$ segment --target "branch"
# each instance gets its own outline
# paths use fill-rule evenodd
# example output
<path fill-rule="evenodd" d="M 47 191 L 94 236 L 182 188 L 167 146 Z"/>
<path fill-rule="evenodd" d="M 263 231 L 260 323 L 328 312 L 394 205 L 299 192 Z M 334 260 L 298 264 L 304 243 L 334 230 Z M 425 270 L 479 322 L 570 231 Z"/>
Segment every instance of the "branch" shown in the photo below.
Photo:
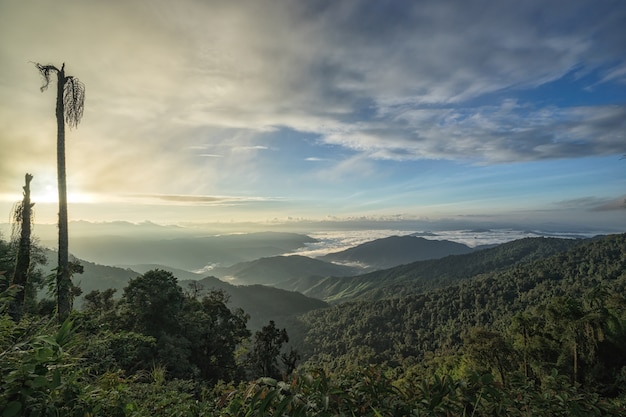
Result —
<path fill-rule="evenodd" d="M 59 69 L 53 65 L 42 65 L 38 63 L 34 63 L 41 75 L 44 80 L 44 84 L 40 87 L 41 92 L 45 91 L 48 87 L 50 82 L 50 74 L 54 72 L 54 73 L 58 73 Z"/>

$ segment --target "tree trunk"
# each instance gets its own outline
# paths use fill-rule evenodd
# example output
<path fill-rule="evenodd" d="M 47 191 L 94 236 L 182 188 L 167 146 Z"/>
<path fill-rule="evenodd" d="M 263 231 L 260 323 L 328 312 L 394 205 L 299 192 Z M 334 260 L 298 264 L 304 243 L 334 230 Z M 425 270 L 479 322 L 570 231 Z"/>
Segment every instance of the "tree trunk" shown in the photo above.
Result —
<path fill-rule="evenodd" d="M 11 316 L 16 322 L 20 320 L 24 312 L 24 307 L 26 286 L 28 282 L 28 277 L 30 266 L 31 240 L 31 224 L 32 204 L 30 200 L 30 186 L 33 176 L 27 173 L 25 177 L 24 195 L 22 203 L 19 207 L 19 213 L 16 213 L 17 220 L 20 224 L 20 237 L 16 259 L 15 270 L 13 276 L 13 284 L 21 287 L 10 307 Z"/>
<path fill-rule="evenodd" d="M 523 332 L 523 340 L 524 346 L 523 357 L 524 373 L 526 380 L 529 376 L 529 372 L 528 355 L 528 331 L 526 327 L 524 325 Z"/>
<path fill-rule="evenodd" d="M 578 381 L 578 350 L 576 341 L 574 341 L 573 352 L 573 382 L 575 385 Z"/>
<path fill-rule="evenodd" d="M 70 297 L 70 288 L 71 286 L 69 264 L 68 212 L 66 180 L 65 151 L 64 87 L 67 80 L 65 76 L 63 65 L 57 73 L 58 78 L 57 89 L 56 114 L 57 124 L 57 164 L 58 186 L 59 212 L 59 221 L 58 226 L 59 230 L 58 251 L 57 286 L 57 308 L 58 318 L 61 323 L 69 314 L 71 308 Z"/>

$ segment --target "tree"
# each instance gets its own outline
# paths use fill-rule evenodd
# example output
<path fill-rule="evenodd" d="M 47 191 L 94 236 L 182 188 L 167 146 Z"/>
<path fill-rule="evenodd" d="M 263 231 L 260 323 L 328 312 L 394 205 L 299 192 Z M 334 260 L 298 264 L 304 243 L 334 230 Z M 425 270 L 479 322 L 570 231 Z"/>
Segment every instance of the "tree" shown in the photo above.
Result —
<path fill-rule="evenodd" d="M 171 272 L 157 269 L 148 272 L 130 281 L 124 291 L 121 302 L 122 312 L 122 318 L 128 330 L 135 331 L 158 338 L 163 333 L 174 333 L 178 326 L 178 318 L 183 308 L 184 296 L 182 289 L 177 284 L 177 279 Z"/>
<path fill-rule="evenodd" d="M 291 346 L 289 352 L 284 352 L 286 353 L 281 354 L 281 360 L 285 366 L 285 373 L 288 375 L 292 373 L 296 368 L 297 361 L 301 359 L 300 353 Z"/>
<path fill-rule="evenodd" d="M 113 315 L 116 303 L 113 297 L 117 289 L 110 288 L 102 291 L 98 290 L 94 290 L 88 293 L 84 297 L 84 304 L 83 308 L 87 311 L 92 312 L 100 318 L 108 317 Z"/>
<path fill-rule="evenodd" d="M 280 354 L 283 343 L 287 343 L 289 338 L 285 328 L 281 330 L 275 327 L 275 322 L 271 320 L 268 325 L 255 333 L 252 351 L 249 353 L 249 361 L 253 368 L 262 376 L 267 376 L 277 378 L 281 375 L 278 366 L 278 358 Z"/>
<path fill-rule="evenodd" d="M 568 297 L 557 297 L 545 308 L 555 338 L 571 351 L 572 369 L 572 383 L 581 383 L 580 373 L 582 366 L 589 365 L 597 359 L 598 342 L 604 341 L 604 332 L 603 325 L 607 319 L 601 310 L 595 311 L 586 308 L 581 300 Z"/>
<path fill-rule="evenodd" d="M 496 369 L 504 386 L 507 386 L 506 374 L 511 368 L 513 361 L 514 351 L 509 342 L 505 339 L 504 335 L 496 331 L 480 328 L 473 328 L 464 340 L 464 356 L 469 360 L 471 365 L 478 368 L 473 370 L 480 370 L 481 367 L 490 372 L 494 368 Z"/>
<path fill-rule="evenodd" d="M 524 377 L 528 378 L 531 376 L 530 371 L 530 363 L 531 341 L 534 332 L 534 328 L 537 325 L 536 318 L 525 312 L 521 312 L 514 315 L 511 320 L 510 330 L 516 338 L 522 340 L 516 340 L 517 346 L 514 345 L 518 350 L 522 352 Z"/>
<path fill-rule="evenodd" d="M 131 280 L 125 289 L 120 304 L 121 329 L 153 337 L 156 342 L 153 358 L 142 358 L 148 364 L 151 360 L 164 366 L 173 378 L 193 378 L 197 377 L 210 382 L 235 379 L 241 373 L 235 357 L 236 348 L 251 335 L 246 327 L 248 316 L 240 309 L 232 311 L 227 307 L 228 297 L 223 291 L 211 291 L 201 300 L 189 296 L 185 296 L 175 277 L 169 272 L 157 269 Z M 90 309 L 106 308 L 112 301 L 107 293 L 92 292 L 88 294 L 86 307 Z"/>
<path fill-rule="evenodd" d="M 186 297 L 180 323 L 182 335 L 190 342 L 191 347 L 190 362 L 198 369 L 200 378 L 214 383 L 220 380 L 233 380 L 240 376 L 241 370 L 236 361 L 235 352 L 243 340 L 249 337 L 250 333 L 246 326 L 249 317 L 242 309 L 230 310 L 227 305 L 228 295 L 219 289 L 210 292 L 200 301 L 194 298 Z"/>
<path fill-rule="evenodd" d="M 70 293 L 71 289 L 71 273 L 69 263 L 68 210 L 67 197 L 65 153 L 65 122 L 71 127 L 76 127 L 82 118 L 84 109 L 85 87 L 76 77 L 66 76 L 63 63 L 60 69 L 52 65 L 43 65 L 36 63 L 37 68 L 44 79 L 44 83 L 40 89 L 44 91 L 48 88 L 52 74 L 57 74 L 56 118 L 57 124 L 57 169 L 59 210 L 58 263 L 56 272 L 57 278 L 57 310 L 59 321 L 62 322 L 68 315 L 71 309 Z"/>
<path fill-rule="evenodd" d="M 12 284 L 18 286 L 19 289 L 14 300 L 11 304 L 10 311 L 12 318 L 16 321 L 20 320 L 24 312 L 25 293 L 28 280 L 31 261 L 31 242 L 32 208 L 35 203 L 31 203 L 30 196 L 30 182 L 34 179 L 32 175 L 27 173 L 25 176 L 25 184 L 23 188 L 23 200 L 16 207 L 14 214 L 14 234 L 19 236 L 15 267 L 12 280 Z"/>

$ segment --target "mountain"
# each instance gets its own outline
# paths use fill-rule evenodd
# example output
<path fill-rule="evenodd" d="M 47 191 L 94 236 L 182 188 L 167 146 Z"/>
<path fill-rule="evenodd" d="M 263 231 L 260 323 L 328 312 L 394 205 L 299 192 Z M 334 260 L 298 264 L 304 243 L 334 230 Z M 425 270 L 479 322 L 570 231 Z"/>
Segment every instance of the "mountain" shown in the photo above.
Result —
<path fill-rule="evenodd" d="M 200 289 L 200 296 L 210 290 L 222 290 L 230 296 L 229 308 L 241 308 L 250 315 L 249 328 L 254 330 L 259 329 L 271 320 L 284 327 L 289 325 L 291 318 L 315 309 L 322 308 L 329 306 L 324 301 L 308 297 L 300 293 L 288 290 L 257 285 L 251 286 L 238 286 L 230 284 L 212 276 L 194 280 L 182 280 L 172 268 L 164 268 L 180 279 L 178 284 L 186 293 L 191 293 L 194 286 Z M 75 274 L 71 281 L 82 289 L 82 294 L 74 299 L 74 307 L 80 310 L 85 295 L 94 290 L 102 291 L 111 288 L 118 289 L 114 298 L 120 298 L 129 281 L 142 273 L 133 270 L 117 267 L 102 265 L 72 257 L 72 261 L 78 261 L 84 270 L 83 274 Z M 57 252 L 45 249 L 44 254 L 49 262 L 42 267 L 45 276 L 56 266 Z"/>
<path fill-rule="evenodd" d="M 311 278 L 283 283 L 280 287 L 298 290 L 311 297 L 322 299 L 328 302 L 337 303 L 357 299 L 375 300 L 387 297 L 394 297 L 447 286 L 482 273 L 500 270 L 518 264 L 528 262 L 563 252 L 581 244 L 584 240 L 548 238 L 526 238 L 502 244 L 492 248 L 480 250 L 462 255 L 452 255 L 444 258 L 421 261 L 356 276 L 339 278 L 335 277 Z"/>
<path fill-rule="evenodd" d="M 71 240 L 71 252 L 79 258 L 102 264 L 114 265 L 156 264 L 189 271 L 196 271 L 215 264 L 231 265 L 264 257 L 280 255 L 291 252 L 316 240 L 308 236 L 292 233 L 261 232 L 245 234 L 206 236 L 189 236 L 167 239 L 160 237 L 143 236 L 139 237 L 116 235 L 77 236 Z"/>
<path fill-rule="evenodd" d="M 180 280 L 182 281 L 189 280 L 198 280 L 204 278 L 206 274 L 191 272 L 182 269 L 169 267 L 169 266 L 157 264 L 130 264 L 126 265 L 116 265 L 119 267 L 136 271 L 141 274 L 145 273 L 151 270 L 158 269 L 170 272 Z"/>
<path fill-rule="evenodd" d="M 239 263 L 230 267 L 217 267 L 210 270 L 211 274 L 235 284 L 261 284 L 281 287 L 281 283 L 315 276 L 320 277 L 333 276 L 338 277 L 355 275 L 362 272 L 361 268 L 339 265 L 299 255 L 289 255 L 263 258 L 248 262 Z"/>
<path fill-rule="evenodd" d="M 309 351 L 302 351 L 318 366 L 346 366 L 351 363 L 396 361 L 400 358 L 414 357 L 413 363 L 418 363 L 427 355 L 436 358 L 438 350 L 444 349 L 448 356 L 461 346 L 463 333 L 474 327 L 504 329 L 510 325 L 514 314 L 533 310 L 559 296 L 581 299 L 594 290 L 624 312 L 619 296 L 626 293 L 626 233 L 595 239 L 575 240 L 569 249 L 546 257 L 535 256 L 546 252 L 528 251 L 525 263 L 513 263 L 505 269 L 503 259 L 491 263 L 494 269 L 449 285 L 411 294 L 374 300 L 348 302 L 335 305 L 330 308 L 313 311 L 301 316 L 304 339 L 296 342 L 303 346 L 309 346 Z M 486 260 L 497 253 L 484 251 L 481 255 Z M 530 248 L 531 244 L 524 239 L 523 246 Z M 485 267 L 490 263 L 483 262 Z"/>
<path fill-rule="evenodd" d="M 95 290 L 105 290 L 109 288 L 113 288 L 120 289 L 126 286 L 129 280 L 142 274 L 130 269 L 101 265 L 71 256 L 71 261 L 77 261 L 83 268 L 83 274 L 75 274 L 72 278 L 74 285 L 80 287 L 83 295 Z M 44 249 L 44 255 L 48 262 L 41 267 L 44 276 L 51 274 L 57 263 L 57 259 L 58 255 L 56 251 Z M 79 309 L 82 304 L 82 295 L 75 299 L 74 306 Z"/>
<path fill-rule="evenodd" d="M 346 250 L 325 255 L 318 258 L 325 261 L 346 264 L 357 264 L 373 269 L 383 269 L 422 260 L 442 258 L 449 255 L 471 253 L 473 249 L 463 244 L 444 240 L 430 240 L 420 237 L 410 236 L 393 236 L 368 242 Z"/>
<path fill-rule="evenodd" d="M 222 290 L 230 296 L 229 307 L 234 308 L 241 308 L 250 315 L 249 328 L 253 329 L 259 329 L 271 320 L 275 321 L 278 326 L 285 326 L 291 322 L 291 318 L 316 309 L 325 308 L 328 304 L 320 300 L 308 297 L 300 293 L 261 285 L 249 285 L 235 286 L 213 277 L 207 277 L 196 282 L 202 289 L 200 295 L 210 290 Z M 186 285 L 191 285 L 191 281 L 187 281 Z"/>
<path fill-rule="evenodd" d="M 199 284 L 200 296 L 210 290 L 222 290 L 230 296 L 229 307 L 234 308 L 241 308 L 250 315 L 249 328 L 256 330 L 267 324 L 271 320 L 282 326 L 288 326 L 291 317 L 305 313 L 314 309 L 323 308 L 329 306 L 324 301 L 308 297 L 300 293 L 288 290 L 257 285 L 249 286 L 236 286 L 223 281 L 215 277 L 206 277 L 198 280 L 179 280 L 179 284 L 185 292 L 190 292 L 193 285 Z M 84 269 L 84 273 L 73 277 L 73 282 L 83 290 L 82 296 L 76 299 L 74 304 L 76 308 L 81 308 L 83 295 L 95 290 L 104 290 L 110 288 L 118 289 L 117 298 L 121 296 L 130 279 L 135 278 L 141 274 L 133 270 L 95 264 L 84 260 L 78 260 Z M 52 259 L 56 259 L 56 252 L 48 251 L 52 255 Z"/>

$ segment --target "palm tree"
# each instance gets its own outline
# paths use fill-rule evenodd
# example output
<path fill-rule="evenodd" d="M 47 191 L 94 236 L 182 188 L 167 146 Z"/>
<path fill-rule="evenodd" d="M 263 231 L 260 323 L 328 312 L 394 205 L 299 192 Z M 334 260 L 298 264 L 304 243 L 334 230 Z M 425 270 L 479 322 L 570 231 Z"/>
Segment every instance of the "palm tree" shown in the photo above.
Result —
<path fill-rule="evenodd" d="M 588 368 L 597 359 L 598 344 L 605 340 L 605 332 L 604 328 L 607 322 L 608 312 L 602 308 L 589 308 L 580 300 L 567 297 L 556 297 L 547 308 L 547 316 L 553 323 L 562 343 L 571 349 L 571 358 L 573 362 L 573 383 L 580 383 L 581 360 Z M 587 295 L 588 299 L 597 302 L 601 293 L 596 290 Z"/>
<path fill-rule="evenodd" d="M 68 227 L 66 174 L 65 161 L 65 122 L 71 127 L 76 127 L 82 118 L 84 107 L 85 89 L 83 84 L 76 77 L 65 75 L 64 62 L 60 69 L 52 65 L 43 65 L 36 63 L 37 68 L 44 79 L 44 83 L 41 88 L 42 92 L 48 88 L 52 74 L 56 73 L 57 79 L 56 113 L 57 127 L 57 170 L 58 180 L 59 214 L 58 265 L 56 273 L 57 301 L 57 311 L 59 320 L 63 321 L 69 313 L 71 308 L 70 292 L 71 286 L 71 274 L 69 262 L 69 250 Z"/>

